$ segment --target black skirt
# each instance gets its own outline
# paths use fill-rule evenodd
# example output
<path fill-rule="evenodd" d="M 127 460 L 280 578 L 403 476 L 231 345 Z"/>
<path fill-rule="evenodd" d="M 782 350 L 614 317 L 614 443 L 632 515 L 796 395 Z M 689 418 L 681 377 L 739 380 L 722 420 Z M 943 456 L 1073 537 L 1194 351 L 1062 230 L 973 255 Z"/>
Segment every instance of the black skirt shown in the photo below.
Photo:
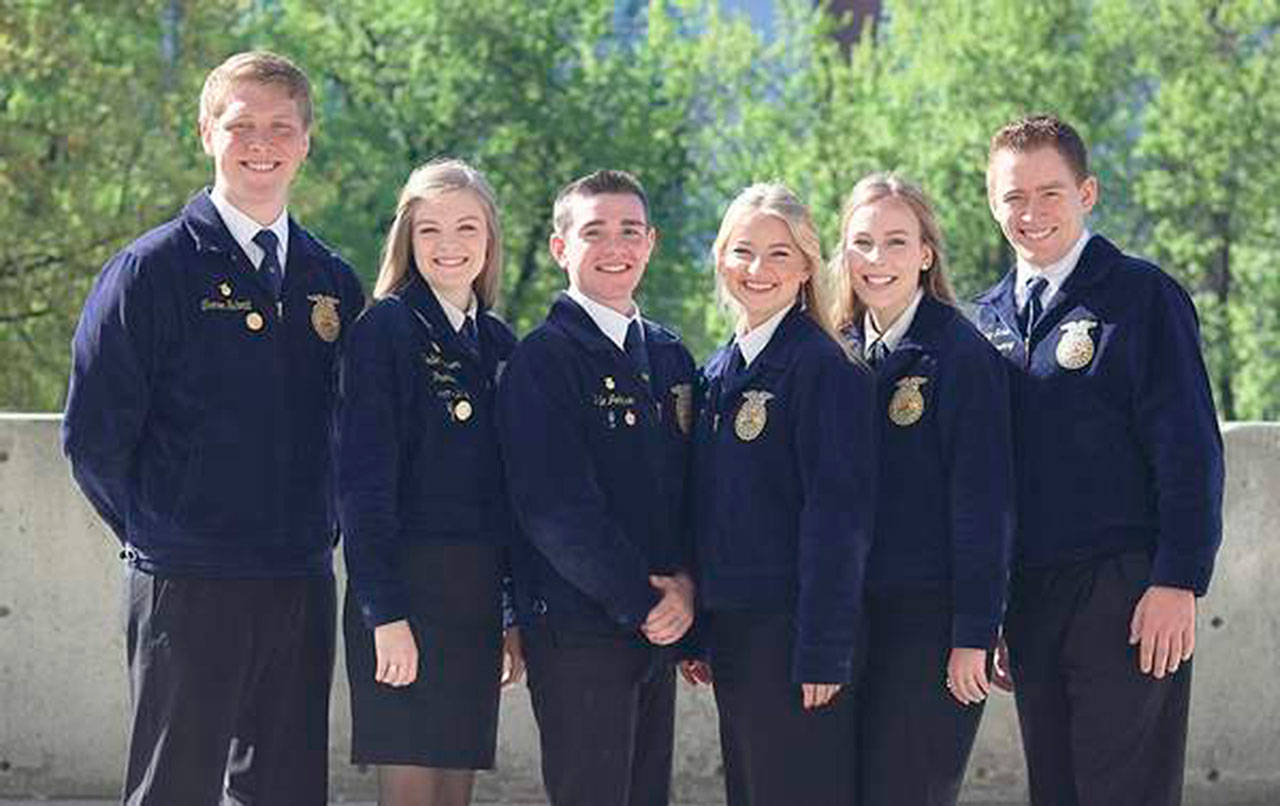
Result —
<path fill-rule="evenodd" d="M 344 608 L 344 631 L 352 717 L 352 762 L 358 764 L 397 764 L 459 769 L 485 769 L 493 767 L 496 743 L 501 659 L 500 549 L 489 544 L 431 543 L 405 547 L 400 563 L 411 592 L 410 626 L 418 646 L 419 663 L 416 682 L 398 689 L 375 682 L 376 656 L 372 631 L 364 625 L 349 585 Z"/>

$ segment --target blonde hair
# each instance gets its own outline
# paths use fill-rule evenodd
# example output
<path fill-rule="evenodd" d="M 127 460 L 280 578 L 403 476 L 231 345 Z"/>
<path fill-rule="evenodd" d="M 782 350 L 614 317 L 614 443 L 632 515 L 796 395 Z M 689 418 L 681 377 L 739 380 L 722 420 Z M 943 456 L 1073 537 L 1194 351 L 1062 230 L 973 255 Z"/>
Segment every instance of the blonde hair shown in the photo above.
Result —
<path fill-rule="evenodd" d="M 484 267 L 471 285 L 482 307 L 489 308 L 496 304 L 500 287 L 502 264 L 502 238 L 494 191 L 480 172 L 463 161 L 454 158 L 429 161 L 412 172 L 400 193 L 395 217 L 384 244 L 379 271 L 373 294 L 374 299 L 381 299 L 402 289 L 412 276 L 412 225 L 413 213 L 419 202 L 450 192 L 469 190 L 480 201 L 487 227 L 486 257 Z"/>
<path fill-rule="evenodd" d="M 749 214 L 758 213 L 775 217 L 784 223 L 807 265 L 809 276 L 802 286 L 800 296 L 806 314 L 835 340 L 840 341 L 829 317 L 831 305 L 818 232 L 808 207 L 787 187 L 779 182 L 755 183 L 746 188 L 730 203 L 724 215 L 712 249 L 712 257 L 715 267 L 717 299 L 737 322 L 744 314 L 742 307 L 729 293 L 720 270 L 729 239 L 738 223 Z"/>
<path fill-rule="evenodd" d="M 921 274 L 920 284 L 926 295 L 947 304 L 955 305 L 956 297 L 946 274 L 946 258 L 942 234 L 930 201 L 921 188 L 896 174 L 885 172 L 877 172 L 865 176 L 857 182 L 845 201 L 841 218 L 839 248 L 831 260 L 830 273 L 833 294 L 829 314 L 836 326 L 842 328 L 859 322 L 866 308 L 853 289 L 845 256 L 845 243 L 850 220 L 858 209 L 885 199 L 894 199 L 904 204 L 912 211 L 919 225 L 922 243 L 930 248 L 933 257 L 928 270 Z"/>
<path fill-rule="evenodd" d="M 292 62 L 283 56 L 267 51 L 248 51 L 232 55 L 208 74 L 204 83 L 200 98 L 198 121 L 202 129 L 209 122 L 220 116 L 225 110 L 229 93 L 236 82 L 245 81 L 279 86 L 285 89 L 290 98 L 296 102 L 304 128 L 309 129 L 313 121 L 313 108 L 309 81 L 305 73 Z"/>

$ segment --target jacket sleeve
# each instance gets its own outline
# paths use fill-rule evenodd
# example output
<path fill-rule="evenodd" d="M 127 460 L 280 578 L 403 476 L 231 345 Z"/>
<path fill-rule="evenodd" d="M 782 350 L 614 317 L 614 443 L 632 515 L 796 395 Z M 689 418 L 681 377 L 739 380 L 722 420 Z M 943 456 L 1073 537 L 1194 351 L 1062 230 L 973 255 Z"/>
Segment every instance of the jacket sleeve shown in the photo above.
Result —
<path fill-rule="evenodd" d="M 409 596 L 397 568 L 398 515 L 400 451 L 405 435 L 400 400 L 405 379 L 397 373 L 394 334 L 388 332 L 390 308 L 374 309 L 357 321 L 346 342 L 342 362 L 337 437 L 338 509 L 343 531 L 345 560 L 352 588 L 366 626 L 373 627 L 408 617 Z"/>
<path fill-rule="evenodd" d="M 1197 317 L 1191 300 L 1171 278 L 1161 275 L 1159 285 L 1148 304 L 1145 355 L 1135 355 L 1132 369 L 1138 381 L 1134 399 L 1136 428 L 1155 481 L 1158 517 L 1158 538 L 1151 579 L 1152 584 L 1184 588 L 1201 595 L 1207 591 L 1221 538 L 1224 471 L 1222 443 L 1208 378 L 1200 349 Z"/>
<path fill-rule="evenodd" d="M 130 475 L 151 399 L 152 349 L 156 335 L 156 301 L 136 256 L 126 250 L 106 263 L 87 299 L 73 338 L 71 376 L 62 427 L 62 447 L 71 464 L 72 475 L 94 508 L 123 544 L 126 538 L 126 521 L 131 498 Z"/>
<path fill-rule="evenodd" d="M 501 380 L 498 395 L 498 422 L 512 503 L 522 531 L 562 578 L 603 607 L 615 622 L 636 629 L 661 597 L 648 583 L 649 565 L 642 553 L 627 540 L 611 513 L 594 471 L 594 460 L 579 412 L 584 404 L 572 374 L 571 361 L 547 347 L 545 341 L 527 341 L 515 350 Z"/>
<path fill-rule="evenodd" d="M 943 383 L 937 394 L 948 415 L 941 424 L 950 516 L 953 600 L 952 646 L 985 649 L 994 647 L 1005 601 L 1014 521 L 1013 472 L 1009 385 L 1005 361 L 975 332 L 972 339 L 958 340 L 947 367 L 942 368 Z"/>
<path fill-rule="evenodd" d="M 852 679 L 856 641 L 863 608 L 865 566 L 873 538 L 876 467 L 875 432 L 873 416 L 874 381 L 867 369 L 836 354 L 810 360 L 809 366 L 797 370 L 792 416 L 795 436 L 795 462 L 803 492 L 798 541 L 799 578 L 796 619 L 797 636 L 792 661 L 793 682 L 845 683 Z"/>

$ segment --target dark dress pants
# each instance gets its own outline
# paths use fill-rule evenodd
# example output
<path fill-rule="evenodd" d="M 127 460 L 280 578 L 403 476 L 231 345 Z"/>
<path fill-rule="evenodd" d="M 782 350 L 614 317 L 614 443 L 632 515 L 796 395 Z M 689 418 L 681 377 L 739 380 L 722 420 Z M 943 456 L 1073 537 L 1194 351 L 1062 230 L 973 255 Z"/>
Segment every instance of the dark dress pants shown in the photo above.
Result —
<path fill-rule="evenodd" d="M 823 708 L 804 710 L 800 684 L 790 679 L 793 637 L 790 615 L 717 611 L 707 616 L 706 640 L 712 669 L 729 806 L 849 806 L 854 803 L 853 774 L 856 743 L 854 693 L 847 685 Z"/>
<path fill-rule="evenodd" d="M 904 590 L 868 597 L 868 662 L 859 691 L 859 778 L 861 806 L 954 806 L 958 799 L 966 767 L 985 704 L 965 706 L 955 700 L 945 686 L 946 670 L 952 643 L 952 613 L 949 586 L 938 588 Z"/>
<path fill-rule="evenodd" d="M 1139 671 L 1137 648 L 1127 643 L 1133 610 L 1148 585 L 1150 558 L 1144 553 L 1128 553 L 1059 567 L 1019 571 L 1014 577 L 1005 628 L 1030 782 L 1031 802 L 1037 806 L 1170 806 L 1181 802 L 1192 665 L 1184 662 L 1175 674 L 1158 680 Z"/>
<path fill-rule="evenodd" d="M 675 685 L 673 654 L 670 650 L 654 647 L 640 637 L 595 635 L 554 628 L 542 621 L 521 631 L 533 711 L 539 729 L 544 783 L 551 806 L 664 806 L 669 803 L 674 735 Z"/>
<path fill-rule="evenodd" d="M 333 577 L 234 580 L 155 576 L 130 568 L 127 572 L 127 654 L 131 691 L 132 721 L 123 802 L 129 806 L 214 806 L 218 804 L 269 804 L 273 806 L 323 806 L 327 801 L 328 705 L 334 653 L 335 599 Z"/>

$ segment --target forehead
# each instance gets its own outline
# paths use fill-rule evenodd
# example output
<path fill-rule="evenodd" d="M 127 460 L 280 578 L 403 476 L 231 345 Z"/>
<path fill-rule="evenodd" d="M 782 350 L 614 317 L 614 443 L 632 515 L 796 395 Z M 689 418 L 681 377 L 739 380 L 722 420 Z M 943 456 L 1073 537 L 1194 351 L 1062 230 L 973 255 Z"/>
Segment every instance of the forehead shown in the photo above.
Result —
<path fill-rule="evenodd" d="M 417 199 L 412 208 L 412 220 L 416 222 L 423 219 L 444 220 L 457 220 L 468 217 L 485 218 L 483 206 L 475 193 L 466 188 L 430 192 Z"/>
<path fill-rule="evenodd" d="M 223 108 L 219 117 L 235 115 L 257 115 L 275 117 L 291 117 L 301 121 L 301 112 L 297 100 L 290 96 L 288 88 L 284 84 L 276 82 L 263 82 L 246 79 L 236 79 L 229 84 L 222 99 Z"/>
<path fill-rule="evenodd" d="M 625 222 L 642 222 L 647 224 L 644 206 L 639 197 L 633 194 L 600 194 L 589 196 L 575 194 L 568 199 L 571 220 L 577 228 L 589 223 L 619 224 Z"/>
<path fill-rule="evenodd" d="M 849 219 L 848 232 L 882 233 L 901 230 L 911 234 L 919 233 L 920 227 L 919 221 L 910 206 L 901 200 L 892 196 L 887 196 L 855 208 Z"/>
<path fill-rule="evenodd" d="M 785 221 L 775 215 L 758 211 L 752 211 L 742 216 L 731 229 L 730 241 L 747 241 L 760 244 L 785 243 L 790 244 L 794 243 L 790 230 Z"/>
<path fill-rule="evenodd" d="M 1027 151 L 999 150 L 992 156 L 989 167 L 989 182 L 992 192 L 997 193 L 1034 188 L 1049 184 L 1076 185 L 1075 177 L 1069 165 L 1057 150 L 1048 146 Z"/>

